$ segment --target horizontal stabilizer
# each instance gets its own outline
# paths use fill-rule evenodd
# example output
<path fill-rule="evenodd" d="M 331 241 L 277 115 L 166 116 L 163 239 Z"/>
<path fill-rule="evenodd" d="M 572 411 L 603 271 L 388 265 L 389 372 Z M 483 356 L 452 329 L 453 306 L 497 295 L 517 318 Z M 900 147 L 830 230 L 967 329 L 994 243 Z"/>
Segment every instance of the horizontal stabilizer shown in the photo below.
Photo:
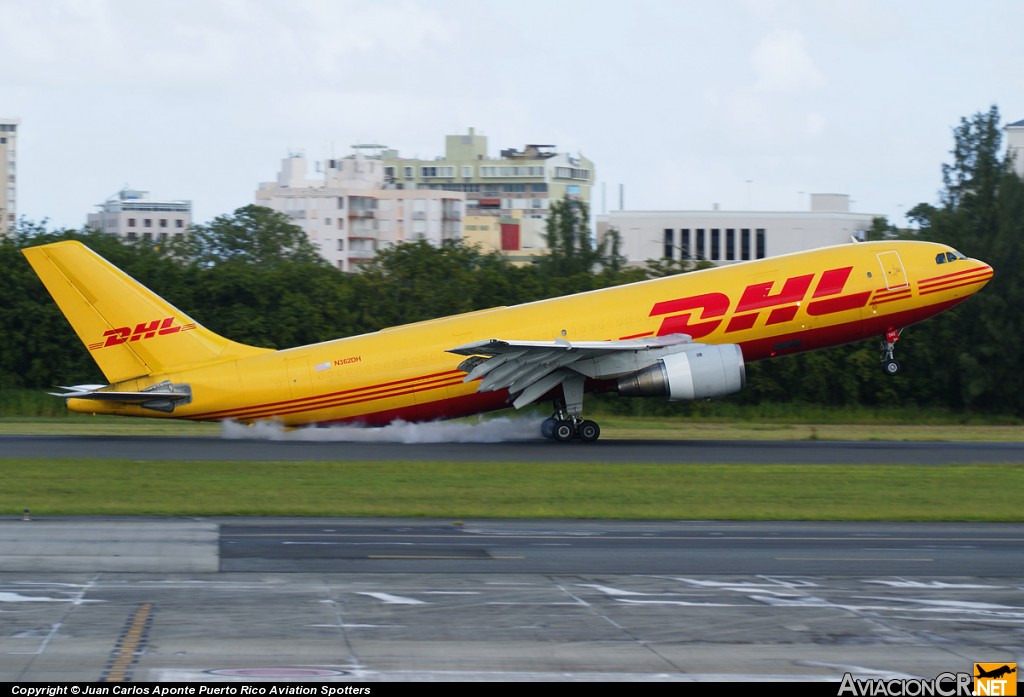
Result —
<path fill-rule="evenodd" d="M 106 386 L 97 385 L 59 386 L 64 392 L 50 392 L 51 395 L 65 399 L 77 399 L 104 402 L 115 402 L 125 404 L 133 404 L 158 411 L 170 412 L 179 404 L 188 404 L 192 398 L 191 388 L 187 385 L 176 385 L 166 381 L 141 391 L 116 391 L 102 389 Z"/>

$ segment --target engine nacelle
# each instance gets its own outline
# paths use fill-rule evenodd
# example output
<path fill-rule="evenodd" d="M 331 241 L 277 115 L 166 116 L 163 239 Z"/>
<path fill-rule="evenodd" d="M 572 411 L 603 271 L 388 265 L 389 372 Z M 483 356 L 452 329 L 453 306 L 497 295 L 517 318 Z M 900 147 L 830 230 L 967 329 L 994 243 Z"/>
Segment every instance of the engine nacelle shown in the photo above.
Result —
<path fill-rule="evenodd" d="M 689 400 L 721 396 L 739 391 L 745 384 L 745 368 L 741 348 L 735 344 L 703 345 L 663 357 L 657 363 L 617 381 L 618 391 L 622 396 L 667 396 L 671 400 Z"/>

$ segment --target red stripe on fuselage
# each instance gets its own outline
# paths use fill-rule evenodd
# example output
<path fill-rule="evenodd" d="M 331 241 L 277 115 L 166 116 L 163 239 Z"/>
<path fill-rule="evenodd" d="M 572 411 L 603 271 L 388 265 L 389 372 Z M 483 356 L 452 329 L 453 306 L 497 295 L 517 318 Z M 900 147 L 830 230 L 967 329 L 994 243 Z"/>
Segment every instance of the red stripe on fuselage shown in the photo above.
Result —
<path fill-rule="evenodd" d="M 881 336 L 891 327 L 905 327 L 938 314 L 962 302 L 966 298 L 958 298 L 935 304 L 888 314 L 875 316 L 820 328 L 781 334 L 740 343 L 745 361 L 756 361 L 781 355 L 785 355 L 860 341 L 874 335 Z"/>
<path fill-rule="evenodd" d="M 397 389 L 401 386 L 419 381 L 433 380 L 457 375 L 461 378 L 464 372 L 456 370 L 448 371 L 372 385 L 338 391 L 321 395 L 312 395 L 307 397 L 243 406 L 192 415 L 189 418 L 207 419 L 230 418 L 239 414 L 237 413 L 269 409 L 276 407 L 289 407 L 294 405 L 360 393 L 385 391 L 389 389 Z"/>
<path fill-rule="evenodd" d="M 991 275 L 991 269 L 981 268 L 971 268 L 960 271 L 920 280 L 919 282 L 919 286 L 927 285 L 938 281 L 942 281 L 965 275 L 967 274 L 980 273 Z"/>

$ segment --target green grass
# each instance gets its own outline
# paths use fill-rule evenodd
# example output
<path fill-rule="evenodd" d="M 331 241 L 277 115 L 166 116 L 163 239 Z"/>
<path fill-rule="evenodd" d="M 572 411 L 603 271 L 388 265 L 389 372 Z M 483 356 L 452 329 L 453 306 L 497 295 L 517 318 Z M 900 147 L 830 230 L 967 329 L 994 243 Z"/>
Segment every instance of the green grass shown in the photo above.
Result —
<path fill-rule="evenodd" d="M 29 507 L 34 515 L 239 516 L 243 515 L 498 518 L 663 519 L 977 521 L 1023 521 L 1018 492 L 1024 489 L 1024 467 L 1018 465 L 874 466 L 533 463 L 317 462 L 244 463 L 240 462 L 145 462 L 86 460 L 0 459 L 0 512 L 12 516 Z"/>

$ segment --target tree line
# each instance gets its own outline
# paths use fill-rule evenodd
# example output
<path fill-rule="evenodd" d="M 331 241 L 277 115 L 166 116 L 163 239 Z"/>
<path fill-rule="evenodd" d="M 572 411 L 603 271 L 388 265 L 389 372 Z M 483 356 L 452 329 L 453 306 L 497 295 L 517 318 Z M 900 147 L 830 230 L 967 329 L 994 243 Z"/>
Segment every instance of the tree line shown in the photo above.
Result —
<path fill-rule="evenodd" d="M 97 368 L 19 251 L 21 247 L 77 238 L 213 331 L 240 342 L 273 348 L 286 348 L 499 305 L 510 305 L 691 270 L 698 265 L 649 261 L 645 268 L 626 267 L 614 232 L 599 246 L 590 238 L 586 205 L 566 198 L 552 203 L 547 229 L 548 252 L 531 265 L 515 266 L 498 253 L 456 243 L 437 246 L 418 240 L 382 250 L 358 274 L 343 274 L 322 259 L 303 233 L 284 216 L 265 208 L 246 206 L 203 225 L 194 225 L 185 239 L 164 244 L 126 243 L 99 231 L 47 230 L 45 226 L 22 221 L 0 246 L 0 388 L 48 389 L 54 385 L 103 382 Z M 917 238 L 943 242 L 994 265 L 995 277 L 984 291 L 950 313 L 907 329 L 896 350 L 904 369 L 895 380 L 881 374 L 877 340 L 749 365 L 747 389 L 728 399 L 743 404 L 795 403 L 827 406 L 928 407 L 1024 416 L 1024 392 L 1017 354 L 1024 338 L 1024 288 L 1019 267 L 1024 237 L 1024 185 L 1003 155 L 998 109 L 964 118 L 954 132 L 953 161 L 942 168 L 943 187 L 936 204 L 922 203 L 909 212 L 918 228 L 900 231 L 883 220 L 876 221 L 868 236 Z M 616 410 L 685 411 L 687 406 L 617 399 Z"/>

